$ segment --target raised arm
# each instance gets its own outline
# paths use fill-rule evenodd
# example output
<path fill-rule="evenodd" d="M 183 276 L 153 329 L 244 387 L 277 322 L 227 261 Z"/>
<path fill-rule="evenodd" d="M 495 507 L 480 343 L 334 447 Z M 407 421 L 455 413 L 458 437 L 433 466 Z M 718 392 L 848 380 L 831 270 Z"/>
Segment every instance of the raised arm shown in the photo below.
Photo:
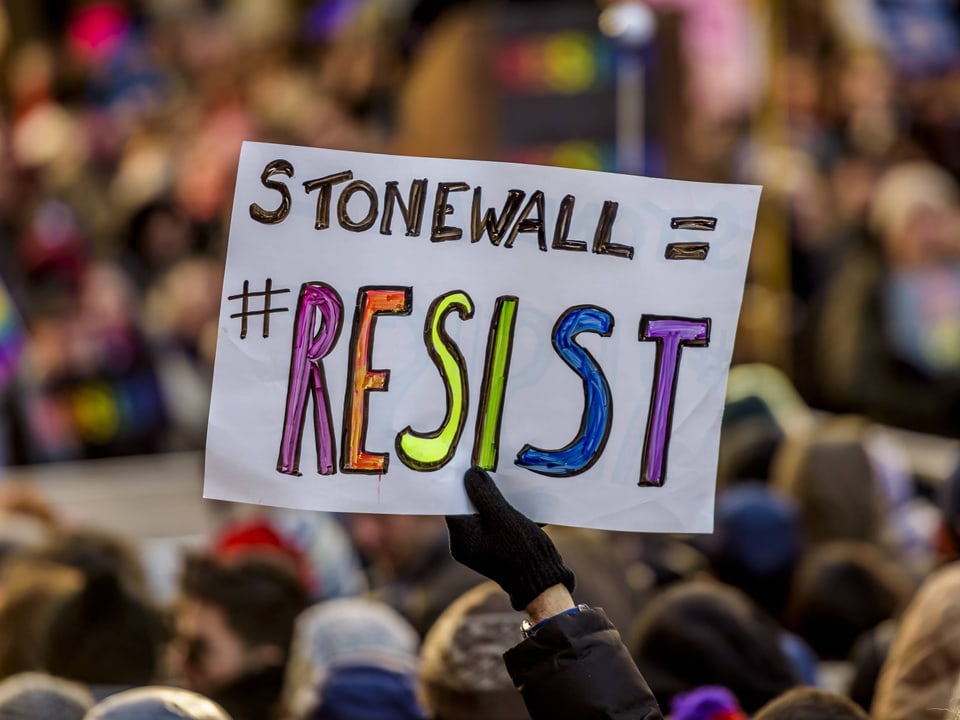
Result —
<path fill-rule="evenodd" d="M 534 720 L 583 720 L 587 718 L 626 720 L 663 720 L 657 703 L 617 632 L 602 610 L 576 604 L 573 599 L 574 577 L 547 534 L 535 523 L 513 508 L 503 497 L 492 478 L 485 471 L 472 467 L 464 477 L 466 492 L 477 511 L 476 515 L 447 517 L 451 553 L 456 560 L 498 583 L 509 596 L 514 609 L 525 610 L 530 618 L 522 624 L 523 641 L 504 655 L 505 663 Z"/>

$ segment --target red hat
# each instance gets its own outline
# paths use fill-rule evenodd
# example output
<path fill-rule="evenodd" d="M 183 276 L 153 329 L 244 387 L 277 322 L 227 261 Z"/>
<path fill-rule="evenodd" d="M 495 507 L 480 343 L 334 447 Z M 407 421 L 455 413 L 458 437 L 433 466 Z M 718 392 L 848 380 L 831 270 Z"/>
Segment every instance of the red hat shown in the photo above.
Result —
<path fill-rule="evenodd" d="M 240 557 L 259 556 L 279 559 L 292 567 L 306 588 L 312 587 L 311 571 L 302 550 L 283 535 L 266 519 L 259 517 L 248 519 L 242 519 L 231 522 L 220 531 L 213 542 L 212 552 L 215 557 L 227 561 Z"/>

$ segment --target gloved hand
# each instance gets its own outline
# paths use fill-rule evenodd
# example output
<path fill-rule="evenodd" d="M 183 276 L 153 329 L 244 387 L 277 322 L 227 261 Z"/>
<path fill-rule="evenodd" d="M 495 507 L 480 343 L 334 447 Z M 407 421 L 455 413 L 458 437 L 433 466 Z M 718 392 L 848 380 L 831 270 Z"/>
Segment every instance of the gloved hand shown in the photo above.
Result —
<path fill-rule="evenodd" d="M 449 532 L 451 553 L 454 559 L 499 584 L 509 596 L 514 609 L 523 610 L 546 589 L 561 583 L 572 593 L 575 582 L 573 573 L 564 563 L 553 543 L 540 527 L 511 506 L 505 499 L 488 473 L 474 466 L 465 473 L 464 481 L 466 493 L 478 512 L 474 515 L 446 517 Z"/>

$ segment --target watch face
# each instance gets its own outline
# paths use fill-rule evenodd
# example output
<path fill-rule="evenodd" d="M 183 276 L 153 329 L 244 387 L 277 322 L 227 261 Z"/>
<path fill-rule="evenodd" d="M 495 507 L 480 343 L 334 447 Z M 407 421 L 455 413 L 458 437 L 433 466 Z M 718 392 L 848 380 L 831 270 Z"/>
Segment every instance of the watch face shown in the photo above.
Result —
<path fill-rule="evenodd" d="M 523 619 L 520 625 L 520 630 L 523 637 L 525 640 L 528 636 L 533 627 L 533 623 L 528 619 Z"/>

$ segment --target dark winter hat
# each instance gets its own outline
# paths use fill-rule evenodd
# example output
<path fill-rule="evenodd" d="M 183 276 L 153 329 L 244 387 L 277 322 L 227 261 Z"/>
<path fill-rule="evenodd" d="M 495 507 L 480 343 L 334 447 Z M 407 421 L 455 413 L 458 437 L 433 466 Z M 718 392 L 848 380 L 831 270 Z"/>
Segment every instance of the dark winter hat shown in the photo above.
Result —
<path fill-rule="evenodd" d="M 92 685 L 147 685 L 155 678 L 164 636 L 163 624 L 158 613 L 144 602 L 122 587 L 118 578 L 112 574 L 100 574 L 89 579 L 81 590 L 65 601 L 55 613 L 50 627 L 45 654 L 45 666 L 51 674 Z"/>
<path fill-rule="evenodd" d="M 780 628 L 745 595 L 736 589 L 715 582 L 693 581 L 674 585 L 646 604 L 636 623 L 630 648 L 635 660 L 661 707 L 667 707 L 674 696 L 710 684 L 721 685 L 732 692 L 746 712 L 753 713 L 766 703 L 797 684 L 797 676 L 779 644 Z"/>
<path fill-rule="evenodd" d="M 738 568 L 742 573 L 757 576 L 773 574 L 793 567 L 799 559 L 802 543 L 799 513 L 792 500 L 760 484 L 747 484 L 726 490 L 717 500 L 715 543 L 708 554 L 715 561 Z"/>
<path fill-rule="evenodd" d="M 741 708 L 735 696 L 726 688 L 719 686 L 706 686 L 675 696 L 671 703 L 671 719 L 676 720 L 748 720 L 746 715 Z"/>
<path fill-rule="evenodd" d="M 417 702 L 415 676 L 371 666 L 338 667 L 330 673 L 322 687 L 319 708 L 310 717 L 314 720 L 426 720 L 426 715 Z"/>

